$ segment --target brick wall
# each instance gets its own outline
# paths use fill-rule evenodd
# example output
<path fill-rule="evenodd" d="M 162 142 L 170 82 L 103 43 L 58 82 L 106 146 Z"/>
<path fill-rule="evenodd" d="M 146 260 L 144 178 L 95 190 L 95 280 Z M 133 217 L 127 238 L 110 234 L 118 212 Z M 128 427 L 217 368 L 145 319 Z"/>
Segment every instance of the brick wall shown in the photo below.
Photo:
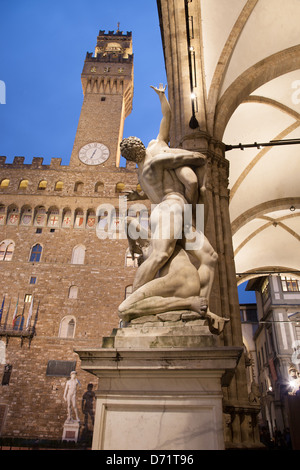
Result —
<path fill-rule="evenodd" d="M 0 337 L 5 343 L 5 358 L 0 365 L 0 381 L 3 376 L 5 364 L 13 365 L 9 385 L 0 385 L 0 405 L 7 405 L 7 411 L 2 428 L 2 436 L 7 437 L 50 439 L 61 439 L 63 424 L 67 416 L 66 405 L 63 399 L 64 388 L 68 377 L 46 376 L 48 360 L 76 361 L 76 368 L 81 385 L 77 395 L 78 407 L 81 411 L 81 398 L 90 382 L 97 386 L 97 379 L 80 369 L 80 361 L 74 350 L 78 347 L 100 347 L 102 337 L 110 334 L 113 328 L 118 327 L 119 323 L 117 308 L 124 298 L 125 286 L 132 284 L 135 268 L 125 266 L 127 239 L 99 240 L 95 227 L 87 228 L 86 221 L 88 210 L 96 210 L 101 203 L 110 203 L 118 208 L 119 196 L 115 189 L 117 183 L 123 181 L 128 189 L 135 189 L 137 184 L 136 172 L 134 168 L 75 171 L 54 159 L 48 167 L 40 161 L 27 165 L 20 159 L 9 166 L 2 157 L 0 161 L 0 182 L 4 177 L 10 180 L 9 186 L 0 190 L 0 206 L 4 207 L 5 219 L 0 228 L 0 245 L 3 240 L 13 240 L 15 247 L 11 261 L 0 261 L 0 304 L 5 294 L 5 303 L 1 326 L 3 325 L 10 301 L 8 323 L 12 324 L 12 316 L 19 296 L 19 315 L 25 306 L 24 316 L 26 324 L 30 304 L 24 304 L 25 294 L 33 294 L 33 320 L 39 304 L 35 335 L 31 342 L 14 337 Z M 58 210 L 59 225 L 52 231 L 50 226 L 45 225 L 39 234 L 33 217 L 28 225 L 7 225 L 7 218 L 12 204 L 19 214 L 24 206 L 30 206 L 33 214 L 38 206 L 44 206 L 49 217 L 49 209 L 55 206 Z M 74 338 L 59 338 L 61 320 L 68 315 L 76 320 Z M 78 244 L 86 247 L 84 264 L 71 264 L 72 250 Z M 30 262 L 31 247 L 37 243 L 43 247 L 40 262 Z M 63 213 L 66 208 L 71 210 L 73 221 L 69 228 L 62 228 Z M 82 209 L 84 217 L 82 228 L 74 228 L 75 213 L 78 208 Z M 69 290 L 72 285 L 78 287 L 77 298 L 69 298 Z M 41 191 L 37 189 L 40 179 L 47 179 L 47 188 Z M 18 189 L 21 179 L 28 179 L 28 189 Z M 63 190 L 57 192 L 54 188 L 57 180 L 64 182 Z M 82 192 L 73 191 L 78 180 L 83 182 Z M 95 183 L 102 181 L 101 192 L 95 194 Z M 36 277 L 36 284 L 30 284 L 30 277 Z"/>

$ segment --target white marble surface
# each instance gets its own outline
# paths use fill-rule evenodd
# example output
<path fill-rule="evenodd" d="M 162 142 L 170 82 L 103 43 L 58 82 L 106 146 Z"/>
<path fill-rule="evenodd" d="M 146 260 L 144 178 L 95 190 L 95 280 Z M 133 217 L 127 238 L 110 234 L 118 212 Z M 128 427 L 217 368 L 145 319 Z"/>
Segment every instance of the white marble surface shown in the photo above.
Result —
<path fill-rule="evenodd" d="M 222 400 L 223 396 L 222 388 L 229 384 L 242 350 L 241 348 L 212 347 L 189 349 L 171 348 L 128 349 L 105 348 L 75 351 L 80 355 L 82 368 L 99 377 L 99 388 L 96 394 L 96 410 L 93 443 L 93 450 L 190 450 L 220 450 L 224 448 Z"/>

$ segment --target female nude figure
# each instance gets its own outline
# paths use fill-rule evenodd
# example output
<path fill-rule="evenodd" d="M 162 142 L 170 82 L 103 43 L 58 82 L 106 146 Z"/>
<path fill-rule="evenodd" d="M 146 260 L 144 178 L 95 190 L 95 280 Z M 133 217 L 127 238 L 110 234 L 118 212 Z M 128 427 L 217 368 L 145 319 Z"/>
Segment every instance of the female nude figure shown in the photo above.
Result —
<path fill-rule="evenodd" d="M 188 310 L 198 313 L 200 317 L 207 318 L 211 332 L 219 334 L 223 331 L 224 325 L 228 319 L 217 316 L 208 310 L 207 303 L 207 299 L 201 296 L 201 286 L 198 268 L 194 267 L 192 257 L 177 243 L 172 255 L 167 262 L 159 272 L 159 277 L 154 279 L 143 285 L 136 290 L 126 299 L 121 304 L 118 309 L 119 316 L 123 321 L 127 322 L 145 315 L 154 315 L 174 310 Z M 136 253 L 140 254 L 143 263 L 151 255 L 152 249 L 152 244 L 150 243 L 145 230 L 135 218 L 127 217 L 126 225 L 133 224 L 137 232 L 140 232 L 140 237 L 136 240 L 129 238 L 129 244 L 132 255 Z"/>

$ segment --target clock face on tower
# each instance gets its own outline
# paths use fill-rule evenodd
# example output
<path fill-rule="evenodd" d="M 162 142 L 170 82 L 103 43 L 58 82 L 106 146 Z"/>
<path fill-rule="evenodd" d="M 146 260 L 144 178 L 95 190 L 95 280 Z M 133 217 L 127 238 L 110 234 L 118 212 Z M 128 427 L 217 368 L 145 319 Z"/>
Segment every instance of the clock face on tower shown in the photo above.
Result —
<path fill-rule="evenodd" d="M 109 157 L 109 150 L 105 145 L 101 143 L 94 142 L 92 143 L 87 144 L 80 149 L 79 154 L 79 159 L 84 163 L 88 165 L 98 165 L 105 162 Z"/>

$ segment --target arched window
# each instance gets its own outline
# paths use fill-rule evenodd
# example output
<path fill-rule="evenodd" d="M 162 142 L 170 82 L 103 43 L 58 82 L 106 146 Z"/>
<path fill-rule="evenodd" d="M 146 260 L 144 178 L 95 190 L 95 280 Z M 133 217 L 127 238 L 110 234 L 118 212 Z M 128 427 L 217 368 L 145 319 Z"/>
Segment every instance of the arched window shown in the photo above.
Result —
<path fill-rule="evenodd" d="M 4 259 L 7 261 L 11 261 L 13 255 L 14 249 L 14 245 L 15 244 L 11 243 L 7 246 L 5 257 Z"/>
<path fill-rule="evenodd" d="M 58 181 L 57 183 L 56 181 L 55 187 L 55 191 L 62 191 L 64 184 L 62 181 Z"/>
<path fill-rule="evenodd" d="M 7 188 L 9 186 L 10 180 L 8 179 L 3 179 L 0 184 L 0 187 L 3 188 Z"/>
<path fill-rule="evenodd" d="M 75 318 L 69 315 L 68 315 L 61 320 L 59 331 L 59 337 L 64 338 L 74 338 L 75 333 L 75 329 L 76 323 Z"/>
<path fill-rule="evenodd" d="M 4 240 L 4 241 L 0 243 L 0 261 L 11 261 L 11 259 L 12 259 L 15 246 L 14 244 L 15 243 L 10 240 Z"/>
<path fill-rule="evenodd" d="M 120 182 L 116 184 L 116 192 L 121 192 L 125 190 L 125 184 L 121 182 Z"/>
<path fill-rule="evenodd" d="M 20 181 L 19 185 L 19 189 L 27 189 L 28 185 L 28 180 L 26 179 L 24 179 Z"/>
<path fill-rule="evenodd" d="M 4 260 L 5 258 L 6 249 L 6 245 L 3 241 L 0 245 L 0 261 Z"/>
<path fill-rule="evenodd" d="M 37 244 L 32 247 L 29 261 L 32 262 L 39 262 L 41 257 L 42 251 L 42 246 L 39 244 Z"/>
<path fill-rule="evenodd" d="M 104 184 L 101 182 L 97 182 L 95 185 L 95 192 L 98 193 L 102 192 L 104 188 Z"/>
<path fill-rule="evenodd" d="M 74 191 L 79 193 L 82 192 L 83 188 L 83 183 L 81 182 L 76 182 L 74 187 Z"/>
<path fill-rule="evenodd" d="M 45 190 L 47 186 L 47 182 L 46 180 L 42 180 L 42 182 L 41 180 L 38 186 L 38 190 Z"/>
<path fill-rule="evenodd" d="M 71 286 L 69 290 L 69 295 L 67 296 L 71 299 L 77 299 L 78 293 L 78 287 L 74 285 L 72 286 Z"/>
<path fill-rule="evenodd" d="M 84 245 L 79 245 L 75 247 L 74 248 L 72 253 L 71 264 L 84 264 L 85 254 L 86 249 Z"/>

